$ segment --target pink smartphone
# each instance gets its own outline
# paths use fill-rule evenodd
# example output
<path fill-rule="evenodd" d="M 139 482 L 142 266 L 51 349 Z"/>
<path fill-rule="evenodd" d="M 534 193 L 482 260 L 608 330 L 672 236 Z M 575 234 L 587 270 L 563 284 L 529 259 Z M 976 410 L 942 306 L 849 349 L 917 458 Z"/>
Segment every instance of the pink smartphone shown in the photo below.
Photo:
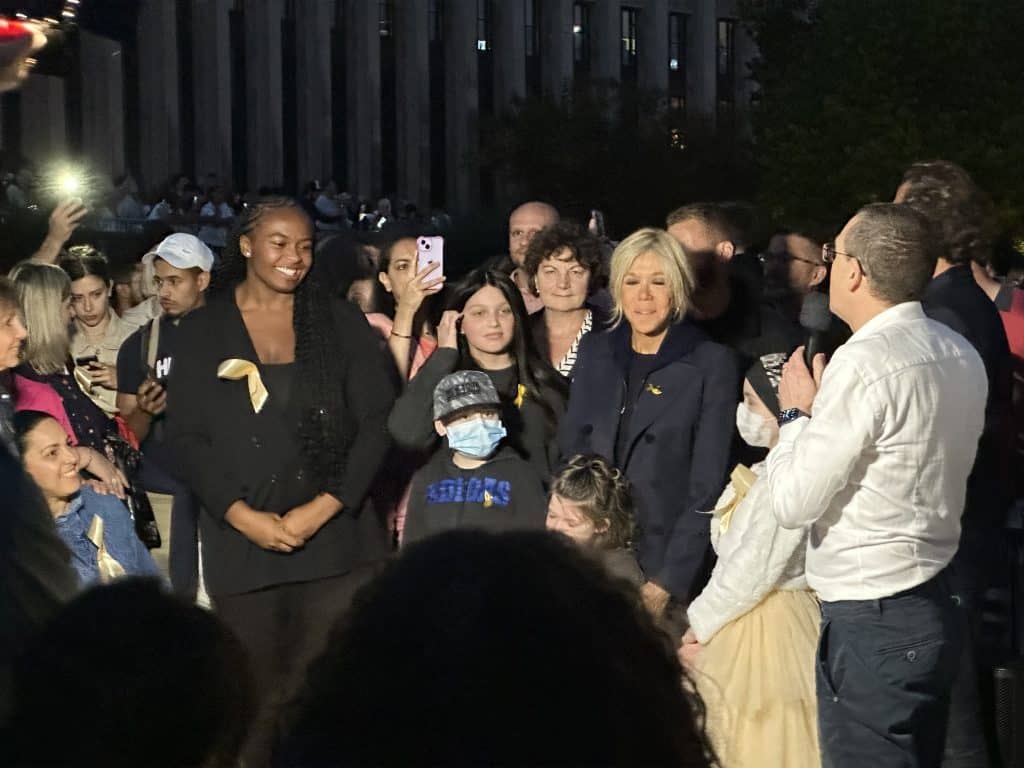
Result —
<path fill-rule="evenodd" d="M 417 272 L 421 272 L 431 263 L 435 263 L 440 265 L 440 269 L 431 273 L 430 277 L 433 279 L 441 276 L 444 271 L 444 262 L 443 258 L 444 238 L 439 236 L 429 237 L 421 236 L 417 238 Z"/>

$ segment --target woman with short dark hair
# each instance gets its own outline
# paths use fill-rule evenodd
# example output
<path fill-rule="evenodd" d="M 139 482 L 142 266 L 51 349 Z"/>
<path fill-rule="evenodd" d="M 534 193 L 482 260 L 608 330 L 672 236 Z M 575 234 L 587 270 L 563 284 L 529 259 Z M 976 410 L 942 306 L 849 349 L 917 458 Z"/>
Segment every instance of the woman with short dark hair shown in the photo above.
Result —
<path fill-rule="evenodd" d="M 603 288 L 607 272 L 600 241 L 591 235 L 582 232 L 573 224 L 563 221 L 537 233 L 528 247 L 523 267 L 531 289 L 543 304 L 543 310 L 530 317 L 531 330 L 539 351 L 561 375 L 570 377 L 577 358 L 579 344 L 585 334 L 603 328 L 607 320 L 607 314 L 590 300 Z"/>

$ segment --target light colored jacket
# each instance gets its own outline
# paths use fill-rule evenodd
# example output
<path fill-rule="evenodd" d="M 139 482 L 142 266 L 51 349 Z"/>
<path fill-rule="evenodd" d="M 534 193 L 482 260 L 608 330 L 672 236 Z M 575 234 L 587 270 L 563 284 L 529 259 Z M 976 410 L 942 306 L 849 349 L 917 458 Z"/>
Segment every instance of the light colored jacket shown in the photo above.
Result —
<path fill-rule="evenodd" d="M 688 608 L 687 615 L 699 642 L 705 644 L 724 626 L 748 612 L 774 590 L 804 590 L 808 588 L 804 572 L 807 535 L 807 529 L 784 530 L 774 519 L 768 501 L 768 484 L 763 475 L 765 466 L 763 462 L 750 468 L 758 478 L 724 523 L 722 513 L 734 501 L 736 492 L 732 483 L 727 487 L 716 506 L 716 512 L 711 519 L 711 542 L 719 557 L 709 583 Z"/>
<path fill-rule="evenodd" d="M 137 326 L 122 319 L 110 308 L 109 313 L 109 322 L 104 337 L 97 343 L 91 343 L 79 329 L 73 334 L 71 342 L 71 354 L 74 359 L 96 354 L 102 364 L 116 366 L 118 352 L 123 342 L 136 330 Z M 97 406 L 110 417 L 118 412 L 116 404 L 116 389 L 109 389 L 99 386 L 85 387 L 81 385 L 82 379 L 77 378 L 83 390 Z"/>

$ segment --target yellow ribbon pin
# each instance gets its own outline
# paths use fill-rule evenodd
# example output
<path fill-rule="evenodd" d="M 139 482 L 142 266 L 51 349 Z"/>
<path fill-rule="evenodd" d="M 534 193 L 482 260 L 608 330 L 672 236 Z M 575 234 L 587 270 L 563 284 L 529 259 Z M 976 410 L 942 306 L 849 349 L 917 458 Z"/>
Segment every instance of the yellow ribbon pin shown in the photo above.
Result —
<path fill-rule="evenodd" d="M 239 380 L 246 377 L 250 400 L 255 413 L 259 413 L 264 406 L 269 396 L 268 392 L 262 381 L 258 368 L 254 363 L 243 359 L 229 359 L 222 362 L 217 369 L 218 378 L 229 380 Z"/>
<path fill-rule="evenodd" d="M 514 404 L 517 408 L 521 408 L 526 396 L 527 390 L 525 386 L 520 383 L 517 388 L 517 395 L 514 400 Z"/>
<path fill-rule="evenodd" d="M 730 476 L 734 496 L 732 500 L 722 508 L 715 510 L 713 514 L 719 518 L 719 531 L 722 535 L 728 530 L 733 512 L 740 505 L 752 486 L 756 483 L 758 476 L 747 467 L 743 465 L 737 465 Z"/>
<path fill-rule="evenodd" d="M 104 521 L 98 516 L 94 516 L 90 525 L 87 535 L 88 539 L 97 547 L 97 564 L 101 583 L 107 583 L 126 574 L 124 567 L 107 551 L 104 538 Z"/>
<path fill-rule="evenodd" d="M 493 497 L 488 491 L 484 491 L 483 498 L 483 508 L 489 508 L 493 506 Z"/>
<path fill-rule="evenodd" d="M 662 389 L 653 384 L 648 383 L 645 390 L 656 396 L 659 396 L 663 394 Z"/>

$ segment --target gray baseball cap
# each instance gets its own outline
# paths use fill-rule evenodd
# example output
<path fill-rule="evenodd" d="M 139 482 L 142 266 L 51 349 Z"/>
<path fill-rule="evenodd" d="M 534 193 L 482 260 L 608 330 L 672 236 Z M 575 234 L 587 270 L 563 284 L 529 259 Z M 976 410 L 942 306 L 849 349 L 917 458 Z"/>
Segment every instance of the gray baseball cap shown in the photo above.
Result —
<path fill-rule="evenodd" d="M 460 411 L 476 407 L 489 407 L 499 408 L 501 403 L 497 392 L 489 376 L 481 371 L 463 370 L 445 376 L 435 388 L 433 400 L 434 420 L 445 420 Z"/>

